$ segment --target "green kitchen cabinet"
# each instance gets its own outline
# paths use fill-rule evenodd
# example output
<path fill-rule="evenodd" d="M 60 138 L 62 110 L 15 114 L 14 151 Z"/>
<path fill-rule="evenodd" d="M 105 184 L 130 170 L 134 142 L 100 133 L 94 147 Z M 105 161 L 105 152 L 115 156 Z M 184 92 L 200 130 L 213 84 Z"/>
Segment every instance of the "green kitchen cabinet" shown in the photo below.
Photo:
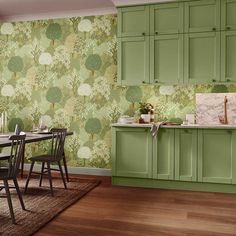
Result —
<path fill-rule="evenodd" d="M 150 133 L 150 128 L 127 128 L 121 127 L 123 128 L 112 128 L 112 172 L 113 176 L 127 177 L 148 178 L 152 178 L 152 137 Z"/>
<path fill-rule="evenodd" d="M 178 84 L 183 83 L 183 34 L 176 34 L 174 35 L 167 35 L 151 36 L 150 39 L 150 82 L 156 84 Z"/>
<path fill-rule="evenodd" d="M 221 30 L 236 30 L 236 0 L 221 0 Z"/>
<path fill-rule="evenodd" d="M 145 84 L 149 84 L 149 37 L 133 37 L 119 38 L 118 41 L 118 83 L 121 85 L 126 85 L 131 86 Z"/>
<path fill-rule="evenodd" d="M 149 6 L 147 5 L 145 6 L 140 6 L 128 7 L 118 8 L 118 37 L 128 37 L 133 36 L 135 37 L 140 36 L 149 35 Z"/>
<path fill-rule="evenodd" d="M 160 129 L 159 131 L 156 139 L 154 139 L 153 150 L 153 177 L 154 179 L 173 180 L 174 178 L 174 134 L 175 130 L 170 128 L 168 129 Z"/>
<path fill-rule="evenodd" d="M 150 6 L 150 34 L 153 35 L 170 34 L 183 33 L 183 21 L 184 17 L 183 12 L 183 3 L 168 3 L 166 4 L 158 4 Z"/>
<path fill-rule="evenodd" d="M 222 32 L 221 33 L 221 78 L 223 82 L 236 82 L 236 36 L 236 31 L 224 31 Z"/>
<path fill-rule="evenodd" d="M 220 32 L 207 32 L 203 33 L 195 33 L 185 34 L 184 53 L 184 66 L 185 64 L 184 73 L 184 79 L 185 83 L 191 84 L 212 83 L 220 81 L 220 42 Z"/>
<path fill-rule="evenodd" d="M 197 137 L 198 139 L 197 133 L 197 129 L 176 129 L 175 132 L 175 180 L 186 181 L 197 181 Z"/>
<path fill-rule="evenodd" d="M 186 33 L 201 32 L 219 31 L 220 29 L 220 0 L 201 0 L 199 1 L 194 1 L 186 2 L 185 5 L 185 25 L 184 29 Z"/>
<path fill-rule="evenodd" d="M 236 130 L 221 130 L 203 129 L 198 131 L 198 181 L 201 182 L 221 183 L 230 184 L 236 184 Z"/>

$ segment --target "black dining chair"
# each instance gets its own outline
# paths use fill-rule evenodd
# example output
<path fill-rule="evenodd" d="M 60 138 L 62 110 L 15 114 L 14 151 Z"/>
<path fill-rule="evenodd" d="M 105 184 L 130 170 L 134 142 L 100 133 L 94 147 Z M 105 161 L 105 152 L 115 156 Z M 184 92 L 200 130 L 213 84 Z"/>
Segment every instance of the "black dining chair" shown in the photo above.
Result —
<path fill-rule="evenodd" d="M 11 140 L 11 150 L 7 160 L 8 161 L 6 166 L 1 168 L 0 169 L 0 180 L 3 181 L 4 185 L 0 186 L 0 190 L 5 189 L 9 207 L 12 223 L 15 224 L 16 222 L 13 209 L 10 192 L 9 190 L 10 188 L 8 182 L 9 180 L 13 180 L 14 184 L 14 188 L 15 188 L 19 198 L 22 209 L 25 210 L 25 207 L 21 193 L 19 189 L 18 181 L 17 180 L 17 176 L 19 172 L 19 168 L 21 159 L 23 154 L 25 142 L 25 135 L 13 135 L 9 137 L 9 140 Z"/>
<path fill-rule="evenodd" d="M 40 174 L 39 186 L 41 187 L 42 185 L 43 174 L 48 173 L 49 184 L 50 184 L 51 195 L 54 196 L 53 189 L 51 172 L 52 170 L 56 171 L 60 171 L 62 180 L 64 185 L 65 189 L 67 189 L 66 183 L 63 172 L 61 164 L 62 158 L 63 160 L 64 150 L 64 146 L 66 134 L 67 131 L 66 128 L 55 128 L 51 129 L 52 134 L 51 147 L 50 154 L 45 154 L 37 156 L 31 157 L 32 158 L 28 159 L 32 161 L 27 179 L 25 187 L 25 193 L 27 192 L 28 186 L 30 179 L 32 173 L 39 174 Z M 33 172 L 33 169 L 35 162 L 41 162 L 42 164 L 41 168 L 41 172 Z M 57 163 L 59 168 L 59 169 L 52 168 L 51 165 L 53 163 Z M 47 165 L 45 168 L 45 164 Z"/>

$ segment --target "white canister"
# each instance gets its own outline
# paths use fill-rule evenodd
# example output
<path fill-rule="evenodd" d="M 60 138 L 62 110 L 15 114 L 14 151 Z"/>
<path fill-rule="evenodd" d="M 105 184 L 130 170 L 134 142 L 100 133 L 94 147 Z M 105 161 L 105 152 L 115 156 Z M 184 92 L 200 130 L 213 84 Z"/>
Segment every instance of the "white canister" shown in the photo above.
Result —
<path fill-rule="evenodd" d="M 186 114 L 186 120 L 188 124 L 195 124 L 195 114 Z"/>
<path fill-rule="evenodd" d="M 145 123 L 150 123 L 150 118 L 151 120 L 150 114 L 141 114 L 141 118 L 143 119 Z"/>

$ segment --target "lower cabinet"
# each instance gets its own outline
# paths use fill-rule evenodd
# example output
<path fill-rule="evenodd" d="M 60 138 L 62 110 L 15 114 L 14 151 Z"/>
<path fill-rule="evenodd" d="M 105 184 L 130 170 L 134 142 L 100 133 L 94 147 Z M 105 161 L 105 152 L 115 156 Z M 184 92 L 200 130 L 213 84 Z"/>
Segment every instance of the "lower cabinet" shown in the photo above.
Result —
<path fill-rule="evenodd" d="M 113 176 L 127 177 L 148 178 L 152 178 L 152 137 L 150 133 L 150 128 L 116 128 L 112 130 L 113 134 L 112 157 L 112 172 Z"/>
<path fill-rule="evenodd" d="M 197 133 L 197 129 L 176 129 L 175 132 L 175 180 L 186 181 L 197 181 Z"/>
<path fill-rule="evenodd" d="M 157 136 L 154 140 L 153 149 L 153 178 L 158 179 L 169 180 L 173 180 L 174 178 L 174 134 L 175 130 L 173 129 L 160 129 Z"/>
<path fill-rule="evenodd" d="M 198 131 L 198 181 L 201 182 L 223 183 L 232 184 L 236 184 L 236 130 L 223 130 L 203 129 Z"/>
<path fill-rule="evenodd" d="M 205 183 L 236 184 L 236 130 L 219 129 L 175 128 L 161 128 L 158 133 L 157 137 L 153 138 L 150 133 L 150 127 L 128 127 L 116 127 L 112 129 L 112 175 L 115 177 L 128 177 L 150 179 L 179 181 Z"/>

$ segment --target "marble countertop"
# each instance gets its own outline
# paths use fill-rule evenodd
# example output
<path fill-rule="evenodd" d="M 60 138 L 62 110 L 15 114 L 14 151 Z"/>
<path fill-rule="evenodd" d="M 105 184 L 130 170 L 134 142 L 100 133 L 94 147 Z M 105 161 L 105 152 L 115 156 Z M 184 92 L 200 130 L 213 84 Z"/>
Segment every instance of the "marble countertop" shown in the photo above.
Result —
<path fill-rule="evenodd" d="M 227 125 L 217 124 L 209 125 L 196 124 L 192 125 L 162 125 L 159 127 L 164 128 L 189 128 L 206 129 L 236 129 L 236 125 L 231 124 Z M 114 123 L 113 122 L 112 127 L 152 127 L 152 124 L 141 124 L 137 123 L 127 124 L 118 123 Z"/>

